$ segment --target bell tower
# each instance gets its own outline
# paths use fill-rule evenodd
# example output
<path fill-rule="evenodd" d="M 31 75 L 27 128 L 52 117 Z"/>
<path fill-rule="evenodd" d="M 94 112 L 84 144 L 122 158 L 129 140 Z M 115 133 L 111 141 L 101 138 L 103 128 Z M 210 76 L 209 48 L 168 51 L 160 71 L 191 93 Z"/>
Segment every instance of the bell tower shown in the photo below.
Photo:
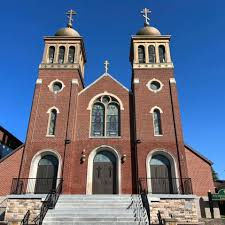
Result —
<path fill-rule="evenodd" d="M 58 161 L 57 178 L 64 178 L 64 192 L 68 191 L 70 181 L 68 176 L 64 177 L 64 174 L 69 174 L 70 162 L 72 155 L 72 144 L 75 140 L 76 114 L 78 103 L 78 94 L 84 87 L 84 68 L 86 61 L 86 57 L 84 43 L 83 39 L 77 31 L 72 27 L 73 17 L 77 12 L 71 10 L 67 12 L 68 22 L 67 26 L 58 30 L 54 36 L 48 36 L 44 37 L 45 46 L 42 60 L 39 66 L 39 73 L 35 88 L 32 107 L 28 129 L 26 143 L 21 170 L 20 177 L 36 178 L 37 174 L 37 165 L 33 165 L 32 162 L 36 156 L 40 158 L 45 155 L 53 155 Z"/>
<path fill-rule="evenodd" d="M 157 28 L 150 26 L 149 9 L 146 8 L 141 12 L 145 19 L 144 26 L 131 39 L 130 61 L 132 66 L 132 88 L 135 112 L 134 118 L 135 124 L 135 134 L 137 165 L 137 177 L 140 178 L 150 177 L 153 175 L 148 171 L 150 160 L 155 154 L 167 155 L 173 159 L 174 166 L 176 168 L 172 174 L 173 178 L 187 178 L 187 171 L 180 115 L 178 100 L 177 95 L 176 82 L 174 76 L 174 67 L 171 59 L 170 46 L 171 35 L 162 35 Z"/>

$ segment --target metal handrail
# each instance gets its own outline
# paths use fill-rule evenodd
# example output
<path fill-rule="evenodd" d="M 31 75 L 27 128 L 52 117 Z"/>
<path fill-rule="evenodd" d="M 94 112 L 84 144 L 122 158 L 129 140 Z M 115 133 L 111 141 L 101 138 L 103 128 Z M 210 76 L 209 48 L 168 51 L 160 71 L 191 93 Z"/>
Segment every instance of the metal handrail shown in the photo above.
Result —
<path fill-rule="evenodd" d="M 29 209 L 24 216 L 24 217 L 20 224 L 23 225 L 29 225 L 30 211 Z"/>
<path fill-rule="evenodd" d="M 47 195 L 45 199 L 42 204 L 39 215 L 33 219 L 32 223 L 33 223 L 36 225 L 42 225 L 43 220 L 49 209 L 54 209 L 60 195 L 62 191 L 62 187 L 63 179 L 60 179 L 59 183 L 56 189 L 52 189 Z M 30 211 L 29 209 L 21 222 L 21 225 L 29 225 Z"/>
<path fill-rule="evenodd" d="M 185 194 L 190 195 L 188 194 L 193 194 L 193 192 L 191 178 L 140 178 L 138 182 L 141 187 L 142 187 L 142 191 L 146 192 L 148 194 Z"/>

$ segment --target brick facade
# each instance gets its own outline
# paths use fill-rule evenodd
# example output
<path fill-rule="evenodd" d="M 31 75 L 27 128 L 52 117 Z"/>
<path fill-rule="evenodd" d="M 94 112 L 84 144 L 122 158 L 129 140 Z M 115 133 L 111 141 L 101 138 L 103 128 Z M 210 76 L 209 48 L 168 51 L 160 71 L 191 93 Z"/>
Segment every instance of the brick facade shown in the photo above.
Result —
<path fill-rule="evenodd" d="M 150 159 L 157 154 L 161 154 L 169 158 L 172 170 L 172 178 L 194 178 L 193 185 L 196 194 L 204 194 L 200 190 L 201 186 L 197 187 L 196 176 L 200 176 L 203 181 L 206 175 L 210 179 L 208 164 L 199 159 L 195 159 L 205 168 L 196 174 L 192 170 L 193 159 L 190 152 L 185 151 L 182 130 L 176 85 L 169 49 L 170 36 L 140 36 L 136 35 L 131 42 L 132 86 L 131 91 L 124 87 L 107 73 L 103 74 L 97 81 L 85 88 L 83 84 L 84 66 L 86 61 L 84 45 L 82 38 L 70 36 L 46 37 L 44 54 L 42 62 L 39 68 L 39 74 L 35 89 L 27 136 L 21 165 L 20 166 L 22 150 L 18 151 L 5 161 L 0 163 L 0 169 L 4 171 L 11 166 L 8 179 L 1 194 L 8 193 L 12 177 L 29 178 L 36 178 L 38 162 L 34 161 L 37 157 L 41 157 L 45 154 L 53 154 L 59 159 L 58 177 L 63 178 L 63 193 L 69 194 L 91 194 L 93 154 L 103 149 L 110 151 L 117 157 L 117 193 L 127 194 L 132 193 L 137 193 L 137 184 L 138 178 L 145 178 L 150 176 L 149 167 Z M 94 99 L 104 95 L 113 96 L 120 104 L 120 135 L 116 137 L 90 137 L 92 104 Z M 144 43 L 154 43 L 156 47 L 160 44 L 165 46 L 167 62 L 155 63 L 154 68 L 148 63 L 141 64 L 137 62 L 137 42 Z M 48 55 L 49 47 L 53 45 L 57 48 L 61 45 L 65 46 L 65 58 L 68 59 L 69 45 L 77 47 L 74 62 L 69 64 L 67 60 L 65 64 L 58 63 L 56 59 L 51 63 L 48 62 Z M 162 110 L 161 115 L 162 135 L 154 135 L 153 115 L 151 111 L 155 106 Z M 49 124 L 49 113 L 52 108 L 57 108 L 57 115 L 55 135 L 49 136 L 47 132 Z M 158 93 L 151 91 L 147 85 L 153 79 L 157 79 L 164 85 Z M 55 80 L 62 82 L 64 86 L 63 90 L 57 94 L 52 91 L 50 85 Z M 81 157 L 85 159 L 81 164 Z M 5 175 L 1 174 L 3 180 Z M 59 49 L 55 50 L 57 54 Z"/>
<path fill-rule="evenodd" d="M 207 161 L 194 152 L 190 150 L 190 148 L 186 146 L 185 148 L 186 156 L 187 160 L 188 174 L 192 179 L 193 192 L 197 195 L 200 196 L 207 196 L 208 191 L 214 192 L 215 188 L 214 182 L 213 181 L 211 165 L 209 161 Z"/>

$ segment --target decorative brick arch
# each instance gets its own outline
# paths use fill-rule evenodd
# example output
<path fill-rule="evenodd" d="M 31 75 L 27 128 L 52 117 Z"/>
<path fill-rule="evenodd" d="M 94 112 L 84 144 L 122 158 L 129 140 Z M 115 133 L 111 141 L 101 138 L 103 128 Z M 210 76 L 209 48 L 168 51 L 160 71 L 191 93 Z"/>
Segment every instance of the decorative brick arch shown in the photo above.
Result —
<path fill-rule="evenodd" d="M 93 97 L 90 101 L 88 105 L 87 110 L 91 110 L 94 102 L 96 99 L 102 96 L 107 95 L 113 97 L 118 101 L 120 106 L 120 110 L 124 110 L 124 107 L 122 102 L 120 98 L 113 94 L 106 91 L 104 92 L 99 94 Z"/>
<path fill-rule="evenodd" d="M 86 194 L 92 194 L 92 190 L 93 174 L 93 162 L 95 157 L 97 153 L 103 150 L 106 150 L 112 153 L 116 157 L 117 163 L 117 190 L 118 194 L 121 194 L 121 154 L 114 148 L 110 146 L 106 145 L 102 145 L 94 149 L 89 155 L 88 160 L 87 175 L 86 190 Z"/>

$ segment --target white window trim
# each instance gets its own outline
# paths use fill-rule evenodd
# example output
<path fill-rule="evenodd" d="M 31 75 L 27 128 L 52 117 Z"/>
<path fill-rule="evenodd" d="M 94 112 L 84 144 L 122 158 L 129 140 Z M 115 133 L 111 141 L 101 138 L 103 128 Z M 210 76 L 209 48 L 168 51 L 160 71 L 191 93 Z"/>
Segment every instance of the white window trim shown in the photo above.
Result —
<path fill-rule="evenodd" d="M 147 178 L 147 183 L 148 193 L 150 193 L 152 192 L 151 175 L 150 162 L 153 156 L 160 154 L 166 157 L 170 161 L 171 167 L 172 176 L 176 176 L 173 178 L 177 178 L 176 183 L 177 187 L 179 187 L 179 179 L 178 164 L 176 159 L 168 150 L 164 149 L 155 149 L 151 151 L 150 151 L 148 155 L 147 154 L 146 163 L 146 173 L 148 180 Z"/>
<path fill-rule="evenodd" d="M 46 155 L 51 155 L 55 156 L 58 160 L 58 166 L 57 179 L 62 177 L 62 158 L 60 154 L 55 150 L 49 149 L 45 149 L 36 153 L 32 159 L 30 166 L 29 178 L 36 178 L 37 176 L 38 162 L 39 164 L 40 159 Z M 30 185 L 28 181 L 28 183 L 26 192 L 27 194 L 31 193 L 34 193 L 35 187 L 35 183 L 34 185 L 31 179 L 30 183 Z M 57 184 L 58 186 L 58 182 L 59 182 L 58 180 Z"/>
<path fill-rule="evenodd" d="M 107 119 L 107 115 L 105 112 L 105 116 L 104 121 L 105 121 L 104 126 L 104 135 L 102 136 L 92 136 L 92 112 L 94 103 L 96 99 L 102 96 L 107 95 L 114 97 L 115 95 L 108 94 L 107 92 L 103 92 L 105 93 L 102 95 L 97 95 L 98 97 L 95 96 L 91 101 L 92 102 L 90 113 L 90 118 L 89 122 L 90 120 L 89 127 L 89 138 L 95 139 L 102 138 L 100 139 L 104 138 L 106 139 L 121 138 L 121 106 L 119 101 L 119 104 L 117 103 L 119 106 L 119 119 L 120 117 L 119 126 L 119 131 L 120 135 L 118 136 L 106 136 L 107 125 L 106 123 Z M 119 100 L 116 97 L 114 98 L 117 100 Z M 105 111 L 106 113 L 106 109 L 104 109 Z M 94 98 L 94 101 L 92 101 L 93 100 Z M 102 104 L 104 105 L 103 102 Z"/>
<path fill-rule="evenodd" d="M 112 153 L 113 153 L 117 160 L 117 190 L 118 194 L 121 194 L 121 158 L 121 154 L 114 148 L 110 146 L 106 145 L 103 145 L 98 147 L 93 150 L 92 151 L 89 155 L 88 159 L 87 176 L 86 190 L 86 194 L 92 195 L 90 194 L 94 193 L 92 192 L 93 174 L 93 164 L 94 158 L 98 152 L 99 152 L 102 150 L 106 150 L 111 152 Z"/>
<path fill-rule="evenodd" d="M 63 91 L 64 88 L 66 87 L 62 81 L 58 79 L 56 79 L 52 81 L 51 82 L 48 86 L 49 90 L 55 94 L 57 94 Z M 53 84 L 56 82 L 58 82 L 62 84 L 62 86 L 61 90 L 57 91 L 54 92 L 53 89 Z"/>
<path fill-rule="evenodd" d="M 149 80 L 147 84 L 146 85 L 149 90 L 155 93 L 157 93 L 161 91 L 164 85 L 161 81 L 155 78 L 154 78 L 150 80 Z M 151 89 L 151 84 L 154 80 L 155 81 L 159 83 L 160 83 L 160 88 L 157 90 L 155 90 Z"/>
<path fill-rule="evenodd" d="M 150 111 L 150 112 L 152 115 L 152 123 L 154 131 L 154 136 L 157 137 L 162 137 L 163 135 L 163 131 L 162 129 L 162 134 L 156 134 L 154 123 L 154 110 L 156 109 L 160 111 L 161 126 L 161 130 L 162 128 L 162 120 L 161 115 L 163 112 L 161 108 L 157 106 L 154 106 Z"/>
<path fill-rule="evenodd" d="M 51 112 L 54 108 L 56 110 L 57 114 L 57 116 L 60 112 L 58 108 L 54 106 L 50 108 L 49 108 L 47 112 L 47 114 L 49 114 L 48 120 L 48 124 L 47 129 L 46 137 L 55 137 L 55 135 L 50 135 L 49 132 L 50 120 Z M 58 119 L 58 116 L 57 117 Z"/>

